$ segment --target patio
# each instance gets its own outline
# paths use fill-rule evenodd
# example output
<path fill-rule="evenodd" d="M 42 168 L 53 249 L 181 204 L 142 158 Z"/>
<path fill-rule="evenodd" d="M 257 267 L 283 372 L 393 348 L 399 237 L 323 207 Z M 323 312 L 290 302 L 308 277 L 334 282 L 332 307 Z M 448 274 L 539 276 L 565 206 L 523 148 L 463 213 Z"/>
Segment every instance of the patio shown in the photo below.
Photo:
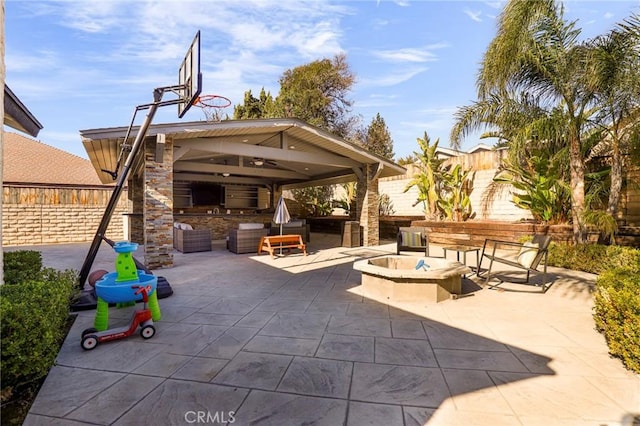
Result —
<path fill-rule="evenodd" d="M 175 295 L 160 301 L 162 320 L 156 323 L 157 334 L 147 341 L 137 335 L 86 351 L 80 348 L 81 330 L 92 326 L 94 311 L 80 312 L 24 424 L 29 425 L 54 424 L 172 424 L 341 425 L 631 425 L 640 412 L 640 377 L 625 370 L 619 360 L 609 358 L 604 338 L 593 329 L 591 289 L 595 279 L 593 275 L 549 267 L 555 282 L 545 294 L 482 289 L 471 276 L 463 280 L 464 297 L 439 303 L 392 303 L 364 298 L 359 292 L 360 273 L 352 268 L 354 260 L 396 253 L 393 241 L 374 247 L 343 248 L 337 235 L 313 234 L 307 257 L 298 252 L 282 257 L 230 254 L 221 243 L 208 252 L 183 254 L 174 251 L 174 268 L 155 271 L 170 281 Z M 29 247 L 42 252 L 45 266 L 80 269 L 89 243 Z M 92 269 L 113 270 L 114 252 L 103 243 Z M 127 323 L 132 309 L 110 309 L 111 327 Z M 434 246 L 432 255 L 441 255 L 442 249 Z"/>

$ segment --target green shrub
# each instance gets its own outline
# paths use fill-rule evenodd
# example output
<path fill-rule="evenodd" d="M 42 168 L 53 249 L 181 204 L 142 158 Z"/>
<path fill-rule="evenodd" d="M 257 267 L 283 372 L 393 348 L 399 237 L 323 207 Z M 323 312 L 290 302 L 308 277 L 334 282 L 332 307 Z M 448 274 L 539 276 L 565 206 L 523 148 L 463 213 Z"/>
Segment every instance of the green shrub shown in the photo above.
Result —
<path fill-rule="evenodd" d="M 42 268 L 42 260 L 41 253 L 37 251 L 22 250 L 18 251 L 5 252 L 3 255 L 4 273 L 5 284 L 17 284 L 35 278 Z"/>
<path fill-rule="evenodd" d="M 18 285 L 0 285 L 0 343 L 2 347 L 0 366 L 2 373 L 2 396 L 10 396 L 13 388 L 46 376 L 56 357 L 61 343 L 65 337 L 66 324 L 69 317 L 69 308 L 72 297 L 76 291 L 77 273 L 73 271 L 60 272 L 46 267 L 33 279 L 22 282 Z"/>
<path fill-rule="evenodd" d="M 552 243 L 549 249 L 549 265 L 599 274 L 596 283 L 594 314 L 595 326 L 605 336 L 611 355 L 621 358 L 627 369 L 640 373 L 640 250 L 631 247 L 599 245 L 595 244 L 567 245 Z"/>
<path fill-rule="evenodd" d="M 600 274 L 611 269 L 620 267 L 635 269 L 640 268 L 640 250 L 635 248 L 613 245 L 609 246 L 594 244 L 567 245 L 563 244 L 552 243 L 549 248 L 549 265 L 575 270 L 583 271 L 596 274 Z"/>
<path fill-rule="evenodd" d="M 607 271 L 598 277 L 596 285 L 594 316 L 597 329 L 604 334 L 611 354 L 622 359 L 625 366 L 636 373 L 640 373 L 640 268 L 617 268 Z"/>

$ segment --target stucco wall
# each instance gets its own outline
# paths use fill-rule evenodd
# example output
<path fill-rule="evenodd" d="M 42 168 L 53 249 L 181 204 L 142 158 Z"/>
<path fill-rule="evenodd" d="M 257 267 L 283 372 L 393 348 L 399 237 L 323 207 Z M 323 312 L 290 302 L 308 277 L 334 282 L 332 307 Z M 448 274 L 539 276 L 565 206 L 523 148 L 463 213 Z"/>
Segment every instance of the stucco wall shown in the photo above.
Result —
<path fill-rule="evenodd" d="M 501 151 L 483 151 L 449 159 L 446 164 L 461 164 L 464 169 L 475 171 L 473 186 L 474 188 L 470 196 L 472 207 L 477 219 L 486 219 L 506 221 L 517 221 L 521 219 L 530 219 L 531 215 L 528 211 L 517 208 L 511 201 L 511 194 L 507 188 L 495 193 L 490 197 L 488 191 L 503 154 Z M 380 179 L 379 192 L 389 195 L 395 214 L 401 216 L 420 215 L 424 214 L 422 203 L 412 206 L 417 200 L 418 190 L 414 187 L 403 193 L 414 174 L 419 172 L 416 166 L 408 165 L 407 175 Z"/>

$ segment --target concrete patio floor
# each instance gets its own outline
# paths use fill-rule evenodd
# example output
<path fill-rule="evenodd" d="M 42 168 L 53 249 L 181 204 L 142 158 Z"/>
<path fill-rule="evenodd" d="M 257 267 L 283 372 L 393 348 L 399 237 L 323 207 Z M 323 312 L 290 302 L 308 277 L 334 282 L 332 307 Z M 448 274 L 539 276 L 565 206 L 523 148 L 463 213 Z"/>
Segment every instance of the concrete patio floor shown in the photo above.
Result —
<path fill-rule="evenodd" d="M 590 291 L 596 276 L 550 267 L 555 282 L 544 295 L 532 286 L 510 287 L 521 292 L 484 289 L 476 276 L 463 281 L 465 296 L 438 303 L 388 303 L 363 297 L 359 291 L 360 273 L 352 268 L 354 260 L 395 252 L 394 242 L 375 247 L 343 248 L 335 235 L 313 234 L 307 257 L 296 252 L 273 260 L 267 255 L 234 255 L 218 244 L 211 252 L 183 254 L 175 252 L 175 267 L 154 272 L 170 281 L 175 294 L 160 301 L 162 313 L 155 337 L 144 341 L 138 333 L 126 339 L 102 344 L 88 352 L 80 347 L 81 331 L 93 325 L 94 311 L 80 312 L 26 420 L 25 425 L 64 425 L 97 424 L 132 425 L 232 424 L 237 425 L 595 425 L 633 425 L 640 415 L 640 377 L 624 369 L 620 361 L 610 357 L 603 337 L 594 330 Z M 89 244 L 29 247 L 42 252 L 45 266 L 80 269 Z M 114 270 L 115 253 L 104 243 L 93 269 Z M 110 310 L 110 327 L 126 324 L 133 308 Z M 443 253 L 434 247 L 431 255 Z"/>

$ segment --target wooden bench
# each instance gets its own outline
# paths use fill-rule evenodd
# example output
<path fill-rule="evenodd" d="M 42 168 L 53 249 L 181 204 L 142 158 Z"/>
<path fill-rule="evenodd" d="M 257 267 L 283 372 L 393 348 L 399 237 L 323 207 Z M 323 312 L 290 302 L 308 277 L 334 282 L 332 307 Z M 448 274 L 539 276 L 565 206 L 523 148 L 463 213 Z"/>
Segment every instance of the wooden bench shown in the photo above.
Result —
<path fill-rule="evenodd" d="M 272 258 L 275 258 L 274 251 L 277 249 L 285 249 L 289 250 L 294 248 L 297 249 L 302 250 L 305 256 L 307 255 L 306 248 L 301 235 L 290 234 L 288 235 L 265 236 L 261 237 L 258 248 L 258 255 L 260 255 L 263 250 L 268 252 Z"/>

